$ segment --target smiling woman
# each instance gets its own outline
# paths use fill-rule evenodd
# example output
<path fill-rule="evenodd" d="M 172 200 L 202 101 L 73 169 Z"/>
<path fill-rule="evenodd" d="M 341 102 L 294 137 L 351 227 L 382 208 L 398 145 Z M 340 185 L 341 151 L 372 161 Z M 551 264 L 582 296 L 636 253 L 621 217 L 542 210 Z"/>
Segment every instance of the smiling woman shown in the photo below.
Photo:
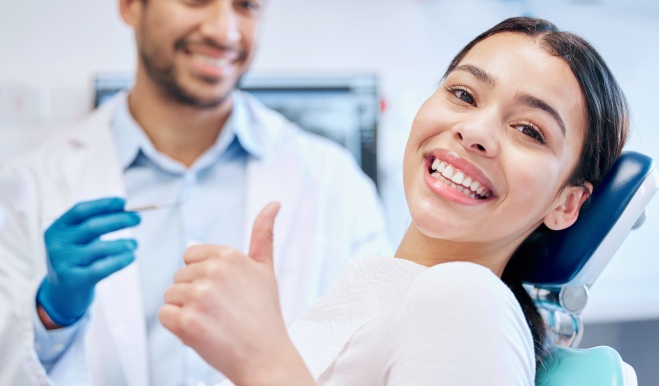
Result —
<path fill-rule="evenodd" d="M 175 276 L 175 285 L 167 291 L 160 317 L 163 324 L 237 384 L 410 385 L 533 385 L 537 363 L 543 360 L 544 324 L 509 261 L 521 244 L 546 232 L 568 228 L 575 222 L 584 203 L 620 153 L 627 136 L 628 120 L 625 99 L 603 60 L 586 41 L 543 20 L 512 17 L 472 40 L 453 60 L 438 90 L 421 106 L 412 125 L 403 160 L 404 186 L 412 221 L 393 258 L 367 258 L 349 265 L 327 294 L 290 328 L 290 340 L 278 310 L 271 252 L 276 205 L 267 206 L 255 223 L 249 257 L 228 248 L 209 245 L 193 247 L 184 256 L 188 265 Z M 242 288 L 241 297 L 235 296 L 236 288 Z"/>

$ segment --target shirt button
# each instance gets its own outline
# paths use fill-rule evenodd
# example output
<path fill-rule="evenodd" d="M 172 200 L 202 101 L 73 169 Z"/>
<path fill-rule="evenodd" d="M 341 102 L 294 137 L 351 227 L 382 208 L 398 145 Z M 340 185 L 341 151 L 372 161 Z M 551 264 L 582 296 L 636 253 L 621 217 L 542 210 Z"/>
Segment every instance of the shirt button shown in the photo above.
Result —
<path fill-rule="evenodd" d="M 64 345 L 61 343 L 56 343 L 53 347 L 53 349 L 57 352 L 62 351 L 64 349 Z"/>

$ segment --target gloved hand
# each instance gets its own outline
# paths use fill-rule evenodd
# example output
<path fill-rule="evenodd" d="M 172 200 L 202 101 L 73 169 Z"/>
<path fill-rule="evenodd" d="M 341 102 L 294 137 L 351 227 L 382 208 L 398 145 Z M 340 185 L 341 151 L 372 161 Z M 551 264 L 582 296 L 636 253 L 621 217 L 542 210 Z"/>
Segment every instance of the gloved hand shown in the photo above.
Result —
<path fill-rule="evenodd" d="M 56 220 L 45 232 L 48 271 L 40 286 L 37 295 L 37 302 L 53 322 L 62 327 L 68 326 L 76 322 L 85 314 L 93 299 L 95 286 L 99 281 L 130 264 L 135 259 L 134 252 L 138 243 L 133 239 L 125 239 L 106 241 L 99 240 L 101 235 L 136 225 L 141 221 L 137 213 L 124 211 L 125 200 L 120 198 L 106 198 L 87 202 L 78 203 Z"/>

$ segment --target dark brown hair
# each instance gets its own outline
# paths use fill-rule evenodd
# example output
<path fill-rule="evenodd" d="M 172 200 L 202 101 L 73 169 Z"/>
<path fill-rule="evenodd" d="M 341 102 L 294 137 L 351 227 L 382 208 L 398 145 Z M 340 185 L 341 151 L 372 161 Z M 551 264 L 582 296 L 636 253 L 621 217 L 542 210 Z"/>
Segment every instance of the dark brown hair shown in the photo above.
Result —
<path fill-rule="evenodd" d="M 582 186 L 589 181 L 594 187 L 599 184 L 621 152 L 627 137 L 629 128 L 628 110 L 626 100 L 619 86 L 602 58 L 588 42 L 575 34 L 559 30 L 554 24 L 545 20 L 526 17 L 513 17 L 505 20 L 478 36 L 462 49 L 451 62 L 444 76 L 445 77 L 460 63 L 465 56 L 476 44 L 493 35 L 504 32 L 518 33 L 537 39 L 538 43 L 550 54 L 562 59 L 569 65 L 579 84 L 584 97 L 587 111 L 587 125 L 584 136 L 584 143 L 578 163 L 567 182 L 567 186 Z M 539 368 L 545 352 L 546 329 L 542 318 L 532 300 L 522 285 L 520 267 L 515 263 L 534 256 L 521 256 L 526 249 L 520 248 L 511 259 L 502 275 L 502 279 L 514 293 L 521 306 L 532 333 L 535 347 L 536 361 Z M 539 242 L 551 231 L 543 224 L 525 241 Z"/>

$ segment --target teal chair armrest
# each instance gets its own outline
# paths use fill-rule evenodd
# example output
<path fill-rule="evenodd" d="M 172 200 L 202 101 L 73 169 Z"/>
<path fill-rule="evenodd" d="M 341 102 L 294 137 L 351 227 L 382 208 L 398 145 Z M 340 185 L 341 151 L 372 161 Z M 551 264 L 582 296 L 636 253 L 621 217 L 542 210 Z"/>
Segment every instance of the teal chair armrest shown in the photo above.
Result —
<path fill-rule="evenodd" d="M 587 349 L 575 349 L 563 347 L 554 347 L 537 372 L 536 386 L 565 386 L 569 385 L 594 386 L 637 386 L 636 375 L 632 367 L 625 363 L 615 349 L 605 346 L 600 346 Z"/>

